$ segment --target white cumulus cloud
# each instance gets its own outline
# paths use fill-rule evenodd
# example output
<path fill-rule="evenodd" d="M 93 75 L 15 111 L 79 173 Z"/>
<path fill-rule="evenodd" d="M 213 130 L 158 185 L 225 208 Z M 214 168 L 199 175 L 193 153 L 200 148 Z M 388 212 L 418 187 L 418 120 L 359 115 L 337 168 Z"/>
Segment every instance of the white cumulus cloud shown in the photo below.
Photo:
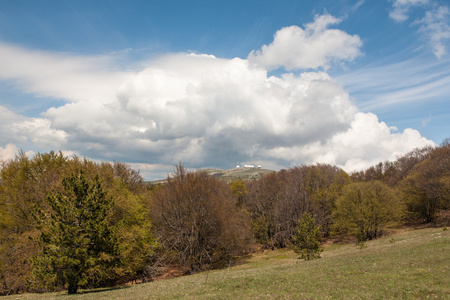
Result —
<path fill-rule="evenodd" d="M 147 156 L 165 163 L 181 160 L 199 164 L 207 163 L 214 164 L 217 159 L 223 163 L 237 161 L 260 155 L 259 150 L 281 145 L 289 145 L 330 138 L 334 133 L 347 129 L 356 109 L 350 101 L 347 93 L 324 72 L 303 73 L 299 76 L 287 74 L 281 77 L 267 77 L 266 69 L 250 67 L 248 61 L 237 58 L 229 60 L 206 56 L 175 54 L 155 60 L 152 65 L 132 76 L 121 85 L 114 100 L 105 99 L 104 103 L 81 101 L 50 109 L 44 114 L 54 127 L 67 132 L 69 144 L 75 142 L 90 151 L 110 157 L 121 154 L 129 158 Z"/>
<path fill-rule="evenodd" d="M 331 62 L 350 61 L 354 59 L 361 54 L 360 48 L 363 44 L 358 35 L 351 35 L 343 31 L 336 29 L 329 29 L 328 26 L 338 24 L 343 20 L 327 14 L 315 16 L 314 22 L 305 25 L 303 29 L 297 26 L 284 27 L 275 33 L 274 40 L 270 45 L 263 45 L 260 50 L 252 51 L 247 58 L 252 62 L 271 70 L 276 69 L 282 66 L 287 70 L 302 69 L 310 68 L 314 69 L 320 67 L 327 68 Z"/>
<path fill-rule="evenodd" d="M 106 99 L 102 103 L 82 101 L 50 109 L 44 114 L 54 127 L 67 133 L 69 147 L 96 157 L 101 156 L 110 159 L 120 156 L 127 161 L 146 161 L 169 165 L 181 160 L 192 166 L 233 166 L 235 162 L 256 161 L 264 165 L 275 165 L 285 167 L 295 164 L 321 162 L 336 164 L 351 171 L 388 159 L 395 159 L 395 155 L 406 152 L 416 147 L 432 143 L 419 135 L 418 131 L 398 133 L 377 120 L 376 115 L 358 113 L 347 92 L 325 72 L 305 72 L 298 75 L 287 73 L 279 77 L 267 76 L 266 69 L 253 67 L 246 59 L 221 59 L 210 56 L 181 54 L 172 54 L 155 60 L 145 69 L 136 73 L 121 84 L 117 90 L 114 100 Z"/>
<path fill-rule="evenodd" d="M 141 70 L 124 72 L 115 68 L 113 60 L 102 57 L 82 57 L 35 51 L 0 44 L 0 63 L 6 62 L 7 69 L 0 70 L 0 79 L 14 81 L 24 92 L 63 100 L 60 106 L 47 109 L 38 119 L 22 116 L 0 105 L 0 151 L 9 157 L 13 145 L 63 150 L 96 159 L 124 161 L 139 166 L 147 174 L 152 172 L 162 173 L 164 168 L 182 161 L 189 167 L 233 167 L 238 163 L 252 162 L 266 167 L 283 168 L 302 163 L 324 162 L 339 165 L 350 171 L 389 159 L 431 142 L 411 128 L 399 133 L 389 128 L 374 115 L 360 113 L 342 86 L 324 71 L 283 74 L 279 76 L 268 76 L 268 70 L 281 65 L 288 69 L 325 67 L 334 60 L 351 60 L 359 54 L 360 39 L 342 31 L 327 29 L 329 25 L 338 24 L 340 20 L 328 15 L 316 17 L 315 21 L 304 28 L 294 27 L 283 28 L 275 36 L 273 43 L 251 54 L 248 59 L 223 59 L 208 55 L 179 53 L 162 56 L 151 61 Z M 285 60 L 268 59 L 274 53 L 280 53 L 285 49 Z M 21 61 L 14 59 L 16 52 L 20 54 Z M 296 37 L 292 39 L 281 37 L 285 34 Z M 26 65 L 34 66 L 28 70 L 22 70 Z"/>
<path fill-rule="evenodd" d="M 6 162 L 15 158 L 15 157 L 19 152 L 20 150 L 16 145 L 12 144 L 6 144 L 5 147 L 0 147 L 0 164 L 3 160 L 3 162 Z M 25 152 L 25 154 L 26 156 L 31 157 L 35 154 L 34 153 L 33 151 L 29 151 Z M 0 166 L 1 168 L 1 164 Z"/>
<path fill-rule="evenodd" d="M 349 172 L 365 169 L 370 166 L 388 160 L 395 160 L 398 156 L 406 153 L 415 148 L 419 148 L 429 145 L 434 145 L 434 143 L 421 136 L 417 130 L 407 129 L 402 132 L 396 132 L 396 128 L 390 128 L 383 122 L 379 122 L 377 116 L 371 113 L 365 113 L 357 112 L 351 122 L 349 129 L 337 133 L 327 140 L 295 145 L 288 147 L 278 147 L 268 150 L 267 156 L 283 157 L 297 164 L 304 163 L 310 164 L 317 163 L 325 163 L 339 166 Z"/>
<path fill-rule="evenodd" d="M 52 128 L 50 120 L 42 118 L 30 118 L 16 114 L 8 109 L 0 105 L 0 145 L 13 144 L 32 144 L 39 147 L 46 147 L 50 146 L 54 148 L 59 148 L 65 144 L 67 135 L 63 130 Z"/>

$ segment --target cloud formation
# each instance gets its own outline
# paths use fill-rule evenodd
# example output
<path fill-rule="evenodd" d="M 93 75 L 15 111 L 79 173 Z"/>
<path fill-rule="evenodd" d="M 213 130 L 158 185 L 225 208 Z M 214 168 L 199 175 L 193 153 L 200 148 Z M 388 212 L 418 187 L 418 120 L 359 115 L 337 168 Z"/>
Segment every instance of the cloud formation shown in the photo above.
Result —
<path fill-rule="evenodd" d="M 52 128 L 50 120 L 41 118 L 30 118 L 16 114 L 3 106 L 0 106 L 0 145 L 14 144 L 27 145 L 34 145 L 38 147 L 45 147 L 48 145 L 52 145 L 57 148 L 58 148 L 66 143 L 67 134 L 63 130 Z"/>
<path fill-rule="evenodd" d="M 396 111 L 410 105 L 417 105 L 421 103 L 425 106 L 430 106 L 447 101 L 450 90 L 450 58 L 446 57 L 439 60 L 433 59 L 424 60 L 420 57 L 406 60 L 386 65 L 382 62 L 374 62 L 370 65 L 339 76 L 336 79 L 343 84 L 345 89 L 350 91 L 351 95 L 354 97 L 359 109 L 363 111 L 385 110 Z"/>
<path fill-rule="evenodd" d="M 61 106 L 53 107 L 42 113 L 42 118 L 27 118 L 0 106 L 1 151 L 8 155 L 13 147 L 33 144 L 49 149 L 70 151 L 95 159 L 125 161 L 149 172 L 157 172 L 182 160 L 189 167 L 234 167 L 236 163 L 258 163 L 267 168 L 286 168 L 296 164 L 320 162 L 335 164 L 351 171 L 367 167 L 376 162 L 393 159 L 398 155 L 433 142 L 421 137 L 417 131 L 410 129 L 400 132 L 388 127 L 373 114 L 359 112 L 342 86 L 325 72 L 321 71 L 283 74 L 279 76 L 268 76 L 267 69 L 279 65 L 289 69 L 324 67 L 332 62 L 352 59 L 359 53 L 360 39 L 338 30 L 326 29 L 330 24 L 337 24 L 340 20 L 328 15 L 316 17 L 315 23 L 307 24 L 304 29 L 289 27 L 280 30 L 271 45 L 250 55 L 249 59 L 223 59 L 208 55 L 179 53 L 166 55 L 150 61 L 144 69 L 135 72 L 115 70 L 112 59 L 107 57 L 80 57 L 32 51 L 14 46 L 0 45 L 1 59 L 10 71 L 0 71 L 0 78 L 12 80 L 26 92 L 62 99 Z M 291 55 L 289 60 L 268 63 L 265 59 L 269 52 L 274 50 Z M 294 51 L 299 44 L 299 39 L 285 39 L 280 36 L 286 33 L 299 32 L 307 45 L 299 52 Z M 313 62 L 308 64 L 304 58 L 294 58 L 322 47 L 327 49 L 315 56 Z M 23 62 L 14 62 L 11 49 L 17 50 Z M 24 61 L 35 67 L 30 70 L 15 70 L 22 67 Z M 325 46 L 326 37 L 330 38 Z"/>
<path fill-rule="evenodd" d="M 84 101 L 87 99 L 97 99 L 106 97 L 113 98 L 115 93 L 114 88 L 126 79 L 129 73 L 124 71 L 118 71 L 113 69 L 114 56 L 81 56 L 71 55 L 67 53 L 57 53 L 26 49 L 13 45 L 0 42 L 0 79 L 14 80 L 16 84 L 22 91 L 42 97 L 50 97 L 67 101 Z"/>
<path fill-rule="evenodd" d="M 408 14 L 409 12 L 413 7 L 425 5 L 429 3 L 429 0 L 394 0 L 392 5 L 393 9 L 389 12 L 389 17 L 397 22 L 402 22 L 406 21 L 409 17 Z"/>
<path fill-rule="evenodd" d="M 50 109 L 44 114 L 53 126 L 69 134 L 69 144 L 73 138 L 77 144 L 83 143 L 85 148 L 113 157 L 119 153 L 129 153 L 128 159 L 146 154 L 158 161 L 182 160 L 198 164 L 216 161 L 221 164 L 257 157 L 260 150 L 282 145 L 289 147 L 301 143 L 330 138 L 334 133 L 347 129 L 356 109 L 351 103 L 346 92 L 324 72 L 304 73 L 299 76 L 288 74 L 281 77 L 268 77 L 265 69 L 249 67 L 249 61 L 237 58 L 230 60 L 200 55 L 175 54 L 160 58 L 149 67 L 137 73 L 122 84 L 114 101 L 104 99 L 106 103 L 94 103 L 90 101 L 83 101 Z"/>
<path fill-rule="evenodd" d="M 20 150 L 16 145 L 12 144 L 6 144 L 5 147 L 0 147 L 0 163 L 3 161 L 7 161 L 13 159 L 18 154 Z M 24 154 L 28 156 L 33 156 L 34 154 L 34 152 L 32 151 L 28 151 Z"/>
<path fill-rule="evenodd" d="M 440 6 L 432 10 L 426 12 L 425 16 L 421 19 L 414 22 L 419 25 L 419 32 L 423 33 L 429 41 L 435 55 L 439 60 L 446 52 L 446 45 L 450 39 L 450 12 L 448 6 Z"/>
<path fill-rule="evenodd" d="M 411 24 L 419 26 L 418 32 L 422 35 L 423 39 L 427 40 L 431 47 L 434 55 L 439 59 L 446 53 L 450 38 L 450 11 L 448 6 L 442 5 L 437 5 L 436 3 L 429 0 L 395 0 L 393 3 L 393 8 L 389 14 L 390 18 L 399 23 L 406 21 L 409 17 L 410 10 L 415 7 L 420 7 L 425 9 L 425 14 L 423 18 L 414 20 Z"/>
<path fill-rule="evenodd" d="M 270 70 L 276 69 L 283 66 L 288 71 L 296 69 L 321 68 L 327 69 L 330 64 L 334 62 L 345 61 L 351 61 L 361 54 L 360 48 L 363 44 L 357 35 L 350 35 L 343 31 L 336 29 L 328 29 L 329 26 L 338 24 L 343 20 L 327 14 L 322 15 L 316 15 L 313 23 L 306 24 L 303 29 L 297 26 L 285 27 L 275 33 L 273 42 L 268 45 L 263 45 L 260 50 L 252 51 L 248 57 L 249 61 Z"/>

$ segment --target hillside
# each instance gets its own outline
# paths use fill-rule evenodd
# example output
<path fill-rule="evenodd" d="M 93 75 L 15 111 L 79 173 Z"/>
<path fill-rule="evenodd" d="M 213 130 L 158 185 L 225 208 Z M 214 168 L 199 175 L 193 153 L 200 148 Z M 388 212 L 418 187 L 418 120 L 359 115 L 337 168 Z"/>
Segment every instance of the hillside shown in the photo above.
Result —
<path fill-rule="evenodd" d="M 200 169 L 205 171 L 215 177 L 220 178 L 230 183 L 233 180 L 254 180 L 258 179 L 267 174 L 271 173 L 275 171 L 267 169 L 257 168 L 239 167 L 241 168 L 225 169 L 211 169 L 213 168 L 205 169 Z M 151 182 L 149 183 L 153 184 L 163 183 L 167 180 L 163 179 Z"/>
<path fill-rule="evenodd" d="M 352 244 L 332 244 L 326 245 L 321 259 L 306 262 L 298 260 L 293 251 L 286 249 L 264 252 L 252 255 L 241 261 L 231 261 L 231 268 L 201 273 L 194 275 L 130 286 L 109 289 L 84 291 L 77 295 L 68 296 L 72 299 L 236 299 L 320 299 L 328 298 L 349 299 L 396 299 L 400 298 L 415 299 L 435 298 L 444 299 L 450 295 L 450 231 L 445 228 L 433 228 L 431 229 L 407 230 L 369 242 L 362 248 Z M 66 299 L 66 292 L 39 295 L 31 294 L 8 296 L 3 299 Z"/>
<path fill-rule="evenodd" d="M 239 167 L 241 168 L 225 169 L 204 169 L 213 176 L 220 178 L 228 182 L 239 179 L 242 180 L 254 180 L 258 179 L 267 174 L 274 172 L 273 170 L 259 168 Z"/>

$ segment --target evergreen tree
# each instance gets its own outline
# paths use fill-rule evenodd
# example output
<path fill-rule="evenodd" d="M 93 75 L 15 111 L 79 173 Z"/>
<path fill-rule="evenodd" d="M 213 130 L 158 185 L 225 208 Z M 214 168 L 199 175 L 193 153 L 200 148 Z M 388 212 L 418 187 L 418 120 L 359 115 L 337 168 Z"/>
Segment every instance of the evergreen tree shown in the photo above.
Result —
<path fill-rule="evenodd" d="M 34 215 L 42 231 L 40 236 L 41 252 L 32 261 L 34 268 L 34 274 L 39 281 L 48 286 L 52 286 L 67 285 L 69 294 L 76 293 L 79 285 L 89 284 L 95 286 L 111 278 L 117 255 L 118 242 L 113 229 L 108 226 L 108 218 L 113 203 L 112 198 L 108 197 L 102 187 L 98 175 L 93 181 L 89 181 L 80 173 L 63 179 L 62 184 L 64 190 L 55 194 L 50 193 L 47 198 L 48 203 L 51 209 L 51 214 L 38 208 Z"/>
<path fill-rule="evenodd" d="M 298 222 L 296 229 L 296 233 L 292 237 L 293 246 L 295 252 L 299 254 L 301 259 L 309 260 L 317 258 L 320 258 L 320 254 L 323 250 L 320 246 L 320 226 L 316 225 L 314 219 L 311 214 L 307 213 L 302 216 L 302 217 Z"/>

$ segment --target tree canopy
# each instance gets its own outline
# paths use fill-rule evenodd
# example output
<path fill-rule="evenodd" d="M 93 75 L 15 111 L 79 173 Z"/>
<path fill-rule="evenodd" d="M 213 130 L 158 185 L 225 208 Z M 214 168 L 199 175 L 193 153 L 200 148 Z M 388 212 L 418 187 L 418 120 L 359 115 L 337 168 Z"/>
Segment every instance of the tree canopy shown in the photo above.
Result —
<path fill-rule="evenodd" d="M 404 211 L 399 193 L 394 189 L 378 181 L 360 182 L 350 184 L 344 187 L 342 194 L 336 201 L 336 207 L 333 217 L 335 230 L 339 232 L 355 234 L 359 240 L 370 240 L 381 236 L 383 230 L 388 223 L 400 220 Z"/>
<path fill-rule="evenodd" d="M 53 210 L 48 200 L 50 193 L 54 198 L 58 195 L 68 196 L 63 185 L 63 179 L 82 172 L 87 182 L 94 182 L 97 175 L 104 192 L 114 200 L 107 219 L 109 228 L 115 228 L 114 232 L 118 243 L 119 258 L 114 270 L 114 278 L 98 280 L 98 273 L 89 273 L 91 277 L 87 279 L 85 287 L 100 285 L 111 285 L 145 277 L 147 267 L 153 259 L 154 252 L 158 245 L 155 239 L 149 216 L 148 190 L 142 178 L 137 171 L 132 170 L 125 164 L 117 162 L 111 163 L 102 162 L 98 163 L 76 157 L 68 158 L 60 152 L 38 153 L 31 159 L 21 152 L 12 160 L 2 162 L 0 170 L 0 294 L 9 294 L 27 291 L 47 291 L 62 288 L 63 285 L 56 281 L 49 285 L 33 278 L 32 272 L 34 267 L 29 261 L 40 252 L 43 246 L 36 242 L 41 234 L 49 231 L 49 223 L 42 223 L 38 230 L 36 223 L 32 217 L 33 210 L 38 206 L 45 215 L 50 216 Z"/>
<path fill-rule="evenodd" d="M 152 280 L 170 270 L 177 270 L 179 274 L 187 274 L 228 265 L 235 257 L 258 249 L 293 247 L 306 260 L 320 253 L 320 239 L 348 237 L 362 241 L 378 238 L 387 230 L 403 222 L 435 222 L 442 219 L 439 211 L 450 209 L 450 144 L 447 139 L 440 147 L 428 147 L 413 150 L 391 162 L 383 162 L 364 170 L 349 175 L 338 167 L 325 164 L 295 166 L 286 170 L 275 171 L 255 180 L 235 180 L 228 183 L 201 170 L 189 172 L 181 162 L 164 183 L 152 184 L 145 182 L 141 175 L 124 163 L 94 162 L 84 158 L 68 157 L 59 152 L 39 153 L 30 158 L 21 152 L 12 160 L 0 162 L 0 294 L 4 295 L 29 291 L 42 292 L 67 288 L 73 294 L 79 287 L 86 288 Z"/>
<path fill-rule="evenodd" d="M 245 230 L 246 224 L 240 218 L 240 214 L 227 183 L 209 175 L 204 171 L 188 172 L 183 165 L 179 164 L 176 168 L 173 177 L 167 177 L 167 183 L 155 192 L 152 201 L 152 215 L 155 225 L 156 232 L 163 247 L 166 251 L 173 252 L 176 260 L 186 273 L 194 272 L 206 269 L 212 265 L 230 257 L 230 255 L 239 253 L 248 237 Z"/>
<path fill-rule="evenodd" d="M 76 293 L 79 285 L 90 283 L 94 286 L 114 277 L 113 271 L 118 259 L 118 243 L 114 227 L 110 227 L 108 218 L 112 215 L 113 198 L 106 196 L 106 191 L 102 188 L 99 177 L 95 176 L 94 180 L 88 181 L 81 172 L 62 179 L 63 191 L 55 194 L 50 193 L 47 200 L 51 210 L 50 214 L 37 206 L 34 216 L 38 222 L 38 229 L 42 229 L 40 237 L 40 243 L 43 249 L 33 258 L 34 272 L 35 276 L 46 285 L 67 285 L 69 294 Z"/>

